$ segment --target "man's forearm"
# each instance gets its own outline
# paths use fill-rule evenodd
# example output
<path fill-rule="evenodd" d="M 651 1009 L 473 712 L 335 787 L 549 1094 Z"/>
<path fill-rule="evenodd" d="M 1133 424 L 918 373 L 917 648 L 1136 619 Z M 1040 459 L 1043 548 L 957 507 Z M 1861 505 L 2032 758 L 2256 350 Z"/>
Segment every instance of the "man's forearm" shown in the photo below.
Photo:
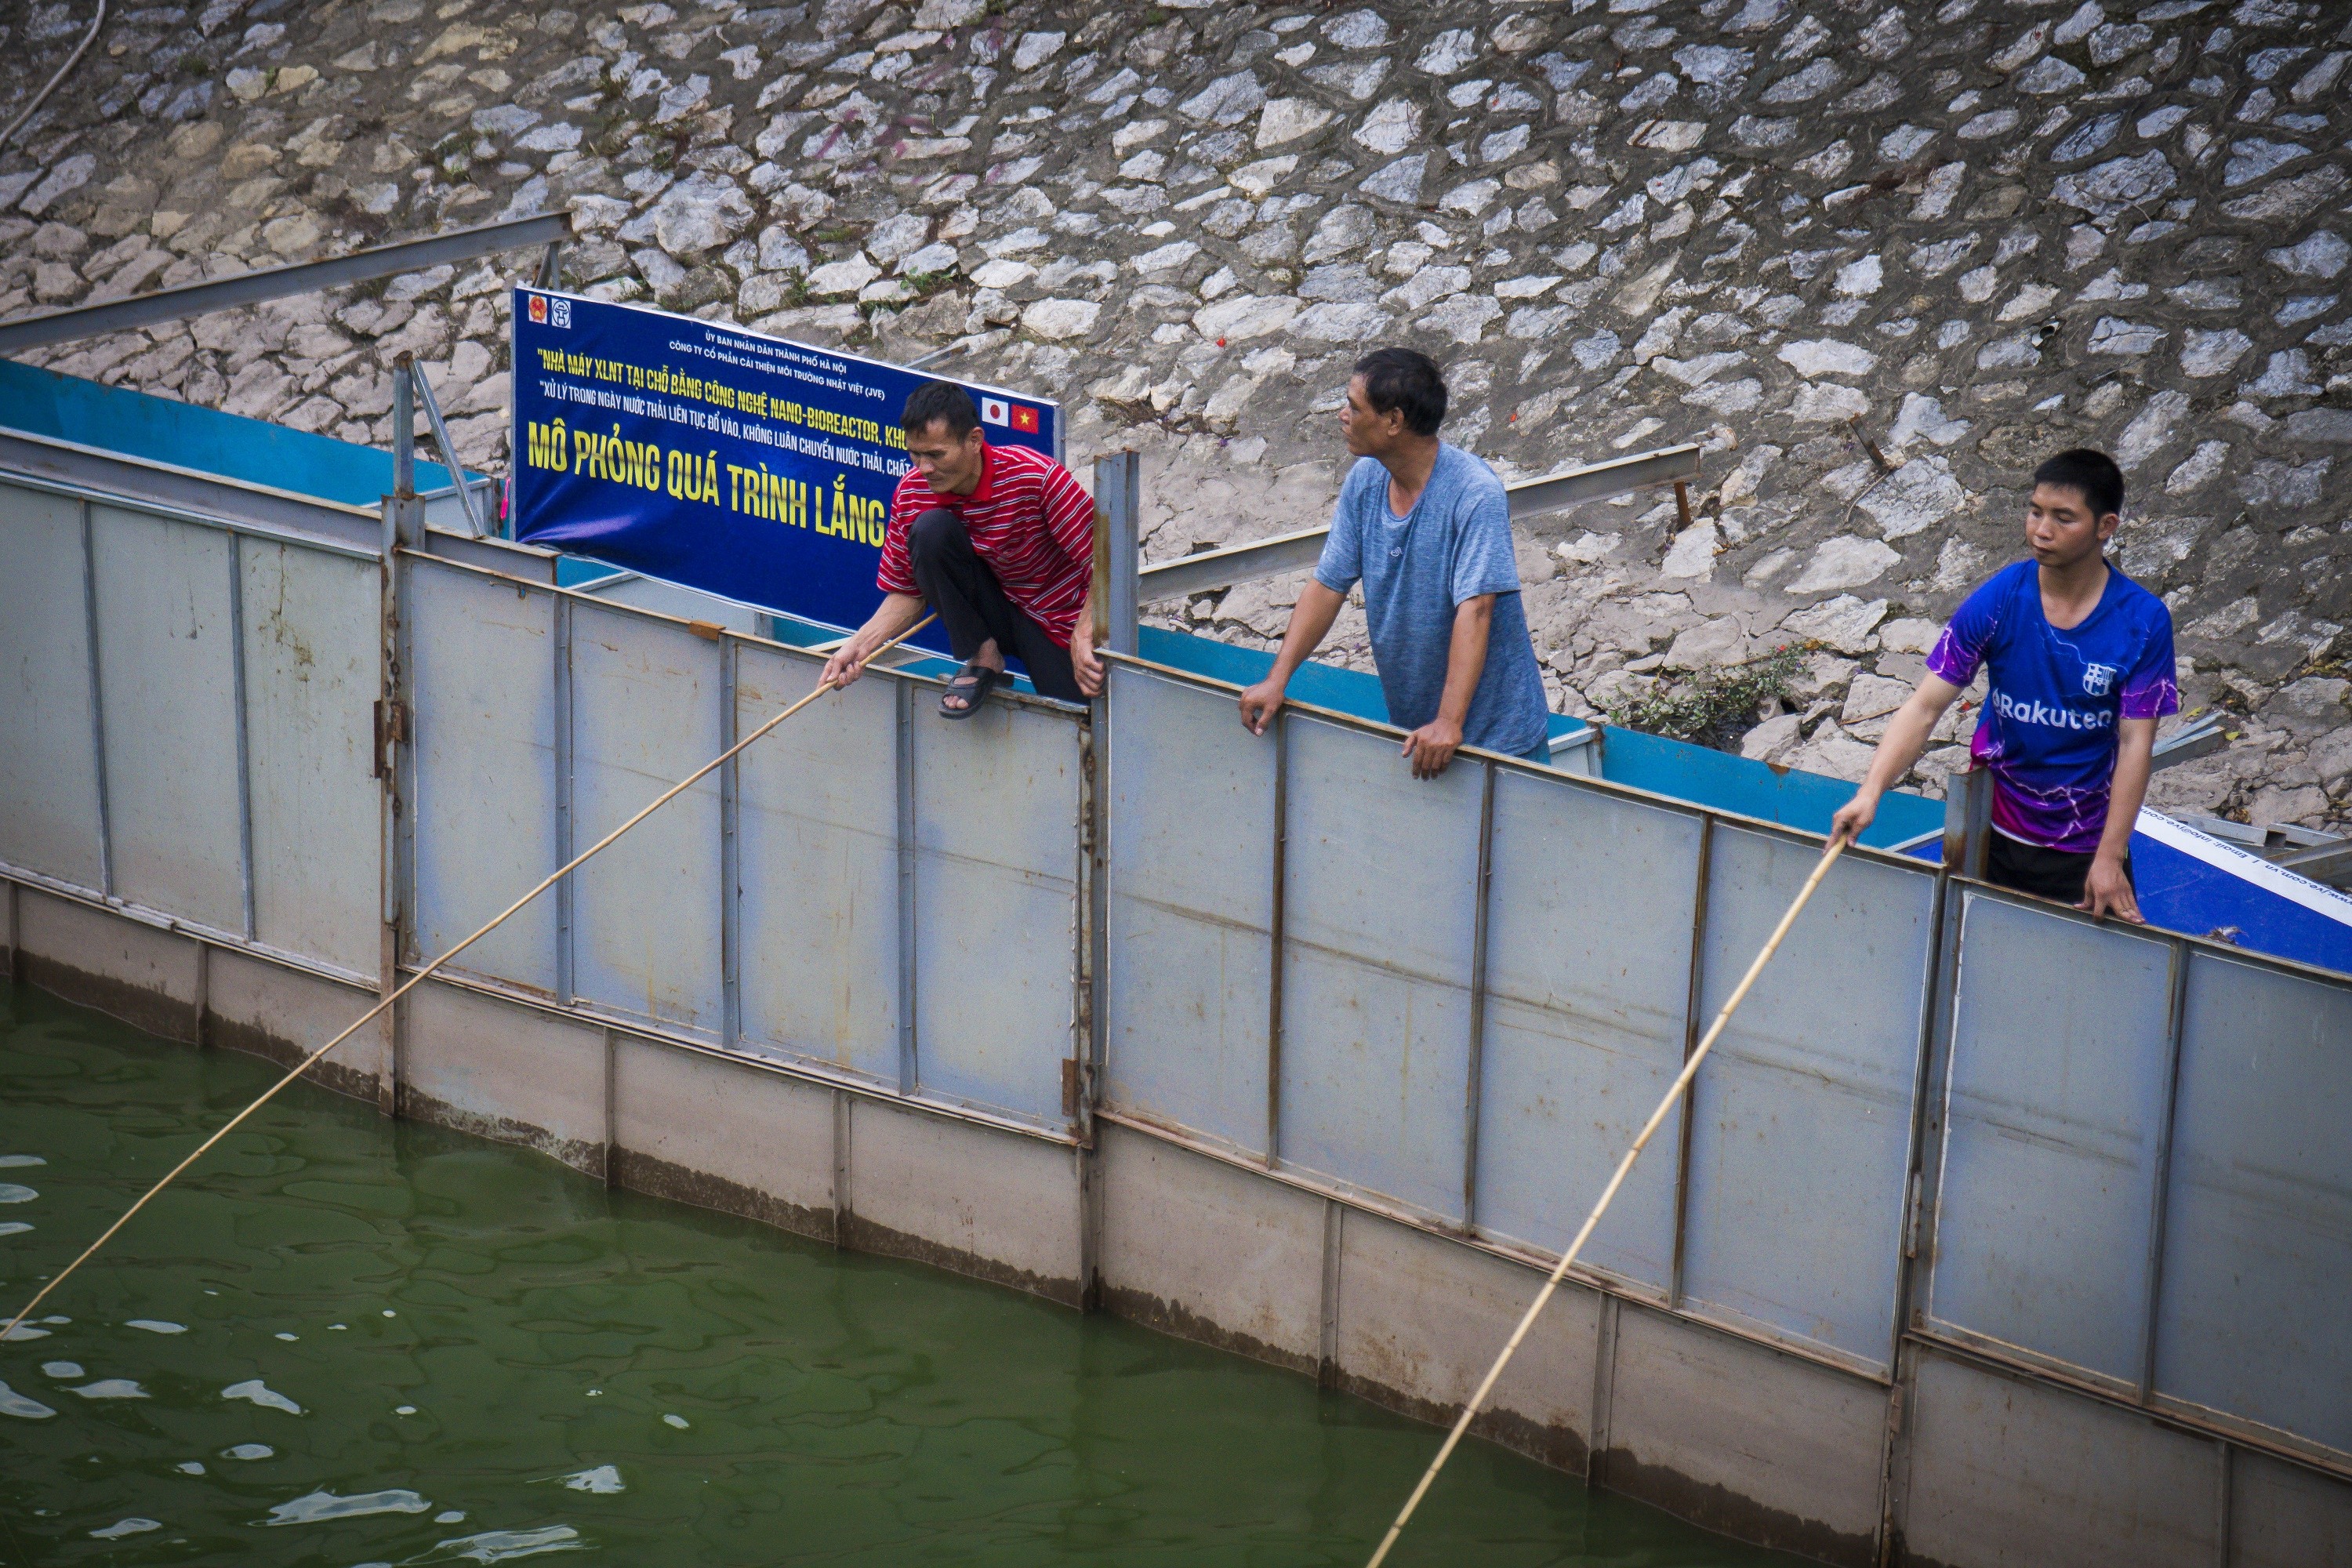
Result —
<path fill-rule="evenodd" d="M 1918 712 L 1908 702 L 1893 716 L 1874 756 L 1864 787 L 1881 796 L 1889 790 L 1917 763 L 1938 714 Z"/>
<path fill-rule="evenodd" d="M 1959 694 L 1959 688 L 1931 674 L 1891 717 L 1860 790 L 1874 800 L 1892 789 L 1920 758 L 1936 725 Z"/>
<path fill-rule="evenodd" d="M 2127 855 L 2129 843 L 2152 773 L 2154 721 L 2125 721 L 2110 791 L 2109 809 L 2096 854 L 2119 860 Z M 2145 726 L 2145 732 L 2135 732 L 2139 726 Z"/>
<path fill-rule="evenodd" d="M 1457 608 L 1450 639 L 1448 664 L 1438 714 L 1458 728 L 1465 723 L 1481 678 L 1489 649 L 1492 617 L 1493 595 L 1483 595 L 1464 601 Z"/>
<path fill-rule="evenodd" d="M 924 612 L 925 601 L 918 595 L 895 593 L 888 593 L 866 624 L 854 634 L 848 644 L 862 657 L 914 624 Z"/>
<path fill-rule="evenodd" d="M 1283 685 L 1313 653 L 1336 620 L 1346 598 L 1318 581 L 1310 581 L 1299 596 L 1268 679 Z"/>

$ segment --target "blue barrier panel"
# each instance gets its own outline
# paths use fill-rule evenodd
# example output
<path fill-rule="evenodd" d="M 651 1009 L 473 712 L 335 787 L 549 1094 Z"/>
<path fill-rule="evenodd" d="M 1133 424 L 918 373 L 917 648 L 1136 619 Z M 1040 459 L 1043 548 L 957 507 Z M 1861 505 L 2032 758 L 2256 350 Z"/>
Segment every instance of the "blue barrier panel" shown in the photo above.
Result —
<path fill-rule="evenodd" d="M 82 502 L 29 489 L 0 484 L 0 861 L 103 893 L 104 868 Z"/>
<path fill-rule="evenodd" d="M 1684 1285 L 1690 1302 L 1814 1343 L 1870 1367 L 1885 1368 L 1892 1352 L 1903 1219 L 1933 936 L 1935 878 L 1902 867 L 1850 856 L 1833 867 L 1714 1049 L 1695 1082 Z M 1727 1000 L 1821 856 L 1820 846 L 1718 824 L 1713 836 L 1698 1016 L 1703 1028 Z"/>
<path fill-rule="evenodd" d="M 572 989 L 581 1000 L 616 1013 L 715 1037 L 722 1028 L 719 779 L 709 773 L 575 873 Z M 586 848 L 726 748 L 719 643 L 700 639 L 683 626 L 629 612 L 574 601 L 570 616 L 573 854 Z"/>
<path fill-rule="evenodd" d="M 169 397 L 141 394 L 0 358 L 0 426 L 79 444 L 101 445 L 110 454 L 198 470 L 250 484 L 352 505 L 373 507 L 394 489 L 391 452 L 224 413 Z M 442 465 L 419 460 L 415 481 L 420 492 L 446 488 L 452 482 Z"/>
<path fill-rule="evenodd" d="M 1081 730 L 1076 711 L 994 700 L 965 721 L 942 718 L 931 687 L 913 705 L 918 1075 L 922 1092 L 1060 1126 L 1062 1065 L 1074 1045 Z"/>
<path fill-rule="evenodd" d="M 232 599 L 233 537 L 226 531 L 95 503 L 91 511 L 100 700 L 104 717 L 106 793 L 115 892 L 129 900 L 225 931 L 242 933 L 246 928 L 236 642 Z"/>
<path fill-rule="evenodd" d="M 373 776 L 372 705 L 380 692 L 380 569 L 376 563 L 248 536 L 239 541 L 257 938 L 274 948 L 322 960 L 353 973 L 374 975 L 380 964 L 382 831 L 380 786 Z"/>
<path fill-rule="evenodd" d="M 901 992 L 898 679 L 876 674 L 813 703 L 741 753 L 739 764 L 740 1030 L 746 1045 L 772 1047 L 866 1076 L 895 1089 L 900 1086 Z M 762 649 L 738 645 L 738 735 L 748 733 L 809 692 L 823 667 L 822 658 Z"/>
<path fill-rule="evenodd" d="M 2189 958 L 2169 1176 L 2155 1371 L 2158 1393 L 2352 1453 L 2352 986 L 2292 974 L 2199 951 Z"/>
<path fill-rule="evenodd" d="M 408 559 L 406 568 L 414 704 L 414 958 L 439 956 L 564 862 L 559 854 L 553 595 L 427 559 Z M 462 955 L 453 967 L 553 995 L 558 986 L 558 897 L 551 889 Z"/>
<path fill-rule="evenodd" d="M 1391 739 L 1298 716 L 1286 716 L 1287 815 L 1278 1154 L 1282 1161 L 1445 1217 L 1462 1216 L 1466 1170 L 1466 1104 L 1470 1068 L 1470 1001 L 1482 769 L 1459 762 L 1435 780 L 1414 781 Z"/>
<path fill-rule="evenodd" d="M 2157 1169 L 2168 1078 L 2169 952 L 2166 942 L 1969 890 L 1964 907 L 1928 1310 L 1937 1321 L 2136 1388 L 2142 1371 Z"/>
<path fill-rule="evenodd" d="M 1267 1128 L 1268 1005 L 1271 979 L 1276 737 L 1248 734 L 1228 693 L 1187 685 L 1123 665 L 1113 668 L 1108 790 L 1107 1095 L 1118 1109 L 1190 1130 L 1243 1152 L 1263 1155 Z"/>
<path fill-rule="evenodd" d="M 1496 779 L 1475 1201 L 1479 1230 L 1557 1253 L 1563 1249 L 1683 1062 L 1701 817 L 1517 769 L 1502 769 Z M 1671 1279 L 1680 1136 L 1678 1118 L 1661 1128 L 1581 1256 L 1581 1261 L 1664 1294 Z"/>

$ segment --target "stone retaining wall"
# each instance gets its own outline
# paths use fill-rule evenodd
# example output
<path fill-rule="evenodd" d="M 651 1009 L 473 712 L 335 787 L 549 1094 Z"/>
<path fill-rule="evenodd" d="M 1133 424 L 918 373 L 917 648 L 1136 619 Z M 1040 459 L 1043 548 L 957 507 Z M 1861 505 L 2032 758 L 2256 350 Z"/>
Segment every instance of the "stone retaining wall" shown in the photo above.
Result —
<path fill-rule="evenodd" d="M 1523 532 L 1530 618 L 1556 703 L 1578 713 L 1619 707 L 1653 682 L 1802 639 L 1816 648 L 1787 705 L 1747 737 L 1749 754 L 1854 777 L 1944 613 L 2017 547 L 2023 478 L 2042 454 L 2077 442 L 2115 451 L 2134 485 L 2120 560 L 2174 607 L 2189 701 L 2242 714 L 2229 751 L 2159 776 L 2157 805 L 2315 826 L 2352 826 L 2346 624 L 2352 619 L 2352 21 L 2326 4 L 1975 0 L 1569 0 L 1569 4 L 1078 5 L 1000 0 L 568 9 L 418 0 L 215 1 L 119 10 L 92 55 L 0 161 L 0 318 L 561 205 L 580 215 L 572 285 L 900 356 L 959 342 L 958 370 L 1064 398 L 1073 464 L 1128 445 L 1147 453 L 1147 552 L 1154 560 L 1319 520 L 1342 463 L 1333 416 L 1351 358 L 1374 342 L 1414 343 L 1449 365 L 1456 402 L 1447 432 L 1513 476 L 1686 438 L 1710 447 L 1695 526 L 1676 533 L 1671 501 L 1589 505 Z M 55 368 L 365 442 L 387 438 L 391 353 L 425 360 L 472 461 L 504 464 L 506 259 L 30 354 Z M 0 117 L 47 78 L 87 24 L 87 5 L 30 4 L 0 19 Z M 1296 583 L 1252 584 L 1152 613 L 1243 643 L 1277 635 Z M 1339 629 L 1345 658 L 1367 662 L 1360 616 Z M 1947 745 L 1922 763 L 1930 788 L 1958 754 Z"/>

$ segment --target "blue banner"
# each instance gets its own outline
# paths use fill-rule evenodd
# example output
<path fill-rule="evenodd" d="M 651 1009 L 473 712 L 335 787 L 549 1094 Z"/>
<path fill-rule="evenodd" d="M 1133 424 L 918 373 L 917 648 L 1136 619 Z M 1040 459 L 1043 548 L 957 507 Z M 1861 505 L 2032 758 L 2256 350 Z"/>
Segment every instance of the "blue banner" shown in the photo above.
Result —
<path fill-rule="evenodd" d="M 929 377 L 896 366 L 655 310 L 518 288 L 513 314 L 513 536 L 845 630 L 863 623 L 883 598 L 875 579 L 891 496 L 909 464 L 898 419 L 907 395 Z M 987 439 L 1055 453 L 1055 405 L 966 383 L 981 408 Z M 914 641 L 944 651 L 944 634 L 934 625 Z"/>

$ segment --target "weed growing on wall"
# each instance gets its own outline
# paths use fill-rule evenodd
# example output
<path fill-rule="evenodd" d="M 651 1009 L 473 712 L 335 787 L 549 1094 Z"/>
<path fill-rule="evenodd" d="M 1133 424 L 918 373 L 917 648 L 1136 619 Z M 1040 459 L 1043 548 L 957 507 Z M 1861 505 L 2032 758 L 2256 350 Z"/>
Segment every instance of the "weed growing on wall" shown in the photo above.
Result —
<path fill-rule="evenodd" d="M 1662 680 L 1649 691 L 1608 712 L 1610 723 L 1725 751 L 1737 750 L 1742 735 L 1757 723 L 1759 711 L 1786 699 L 1802 666 L 1806 647 L 1794 643 L 1740 664 Z"/>

